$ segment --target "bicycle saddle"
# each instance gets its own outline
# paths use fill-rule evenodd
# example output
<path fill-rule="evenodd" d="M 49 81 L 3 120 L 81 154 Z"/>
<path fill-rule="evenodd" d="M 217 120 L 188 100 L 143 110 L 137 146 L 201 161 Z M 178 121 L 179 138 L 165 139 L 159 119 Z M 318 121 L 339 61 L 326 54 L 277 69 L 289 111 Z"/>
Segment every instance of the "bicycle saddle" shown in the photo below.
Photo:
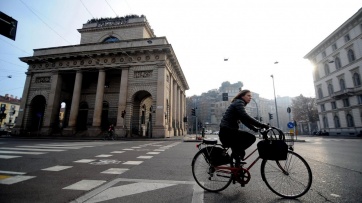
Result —
<path fill-rule="evenodd" d="M 217 144 L 217 140 L 213 140 L 203 139 L 203 143 L 206 144 L 214 145 Z"/>

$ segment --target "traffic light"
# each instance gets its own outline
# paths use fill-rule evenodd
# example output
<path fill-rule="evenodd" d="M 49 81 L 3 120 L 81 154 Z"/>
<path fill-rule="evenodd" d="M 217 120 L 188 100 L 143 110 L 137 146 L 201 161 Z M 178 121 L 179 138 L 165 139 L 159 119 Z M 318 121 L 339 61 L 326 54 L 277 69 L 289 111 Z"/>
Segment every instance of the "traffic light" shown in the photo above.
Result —
<path fill-rule="evenodd" d="M 191 110 L 191 114 L 192 116 L 196 116 L 196 113 L 195 108 L 192 108 Z"/>
<path fill-rule="evenodd" d="M 123 110 L 121 116 L 123 119 L 125 116 L 126 112 L 127 111 Z"/>
<path fill-rule="evenodd" d="M 228 93 L 223 93 L 222 96 L 223 101 L 228 101 Z"/>
<path fill-rule="evenodd" d="M 14 19 L 2 12 L 0 12 L 0 35 L 2 35 L 15 41 L 16 34 L 17 28 L 17 20 Z"/>
<path fill-rule="evenodd" d="M 273 119 L 273 114 L 271 113 L 269 113 L 269 118 L 270 120 Z"/>

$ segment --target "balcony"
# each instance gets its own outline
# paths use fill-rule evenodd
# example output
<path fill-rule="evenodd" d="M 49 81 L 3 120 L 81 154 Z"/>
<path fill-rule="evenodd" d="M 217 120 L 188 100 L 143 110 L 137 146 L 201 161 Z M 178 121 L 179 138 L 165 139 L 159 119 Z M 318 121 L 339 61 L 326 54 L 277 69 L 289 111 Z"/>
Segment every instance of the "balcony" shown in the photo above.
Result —
<path fill-rule="evenodd" d="M 353 96 L 355 92 L 355 88 L 346 88 L 346 89 L 335 92 L 330 96 L 334 99 L 339 99 L 345 97 Z"/>

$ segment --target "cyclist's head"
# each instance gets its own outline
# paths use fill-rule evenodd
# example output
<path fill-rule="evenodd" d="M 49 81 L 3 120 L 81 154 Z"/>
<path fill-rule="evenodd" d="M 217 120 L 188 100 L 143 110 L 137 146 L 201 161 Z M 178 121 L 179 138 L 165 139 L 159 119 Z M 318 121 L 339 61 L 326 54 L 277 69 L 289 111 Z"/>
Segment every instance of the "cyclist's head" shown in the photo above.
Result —
<path fill-rule="evenodd" d="M 233 98 L 232 102 L 234 102 L 235 99 L 241 99 L 245 101 L 247 103 L 249 103 L 252 97 L 251 95 L 251 91 L 246 89 L 241 91 Z"/>

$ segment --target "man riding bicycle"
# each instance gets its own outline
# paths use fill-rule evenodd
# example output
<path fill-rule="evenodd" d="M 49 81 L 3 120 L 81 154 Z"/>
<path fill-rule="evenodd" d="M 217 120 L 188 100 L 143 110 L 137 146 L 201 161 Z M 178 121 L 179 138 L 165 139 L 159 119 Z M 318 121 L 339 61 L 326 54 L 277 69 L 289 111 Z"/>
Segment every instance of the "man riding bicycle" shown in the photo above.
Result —
<path fill-rule="evenodd" d="M 245 126 L 254 131 L 257 132 L 256 127 L 263 128 L 269 128 L 268 124 L 264 124 L 251 117 L 246 113 L 245 106 L 251 101 L 252 97 L 250 90 L 241 90 L 233 99 L 230 105 L 226 111 L 221 121 L 220 126 L 219 136 L 220 140 L 224 147 L 231 147 L 232 151 L 231 157 L 236 160 L 236 165 L 239 166 L 240 164 L 240 159 L 243 159 L 245 155 L 245 150 L 251 146 L 256 140 L 256 137 L 252 134 L 245 131 L 239 130 L 239 122 L 243 123 Z"/>

